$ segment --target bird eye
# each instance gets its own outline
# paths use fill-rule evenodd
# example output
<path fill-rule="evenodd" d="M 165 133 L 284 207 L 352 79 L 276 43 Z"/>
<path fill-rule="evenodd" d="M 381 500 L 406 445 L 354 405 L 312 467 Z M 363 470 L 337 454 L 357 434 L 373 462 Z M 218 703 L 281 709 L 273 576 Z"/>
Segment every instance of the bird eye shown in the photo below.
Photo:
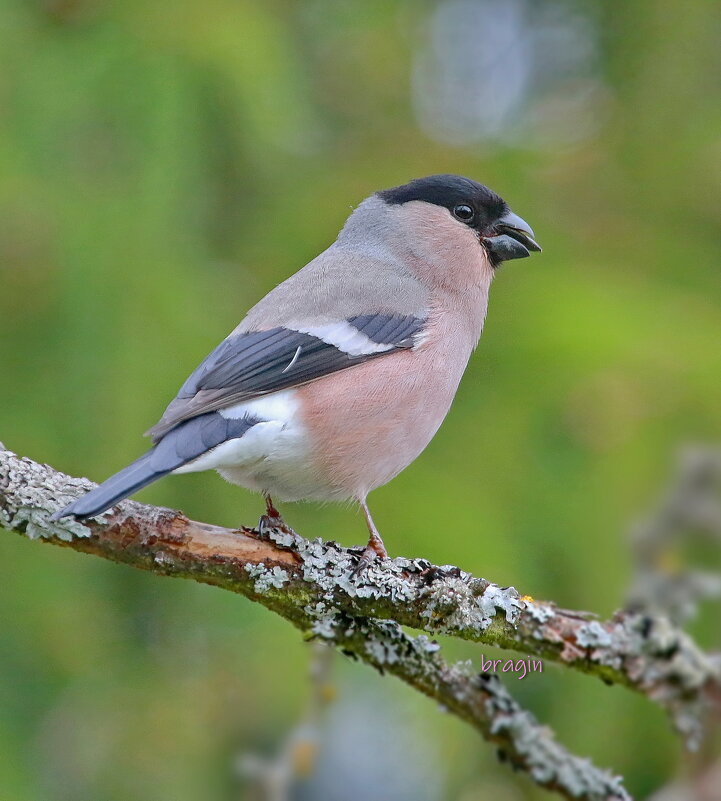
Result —
<path fill-rule="evenodd" d="M 455 206 L 452 211 L 455 218 L 465 223 L 469 223 L 474 217 L 474 210 L 469 205 L 463 204 Z"/>

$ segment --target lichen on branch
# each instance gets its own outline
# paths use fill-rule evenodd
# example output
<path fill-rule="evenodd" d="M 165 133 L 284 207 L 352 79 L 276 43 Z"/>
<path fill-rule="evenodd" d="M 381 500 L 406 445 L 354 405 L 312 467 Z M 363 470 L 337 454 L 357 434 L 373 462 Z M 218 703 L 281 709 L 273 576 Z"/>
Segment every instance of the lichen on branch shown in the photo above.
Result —
<path fill-rule="evenodd" d="M 593 615 L 560 609 L 550 602 L 537 602 L 509 587 L 504 588 L 452 566 L 436 566 L 421 558 L 377 561 L 358 577 L 353 573 L 360 551 L 317 539 L 308 540 L 285 528 L 261 533 L 253 529 L 233 530 L 189 520 L 179 512 L 125 501 L 98 518 L 82 523 L 65 519 L 51 524 L 48 516 L 94 484 L 69 476 L 0 448 L 0 524 L 10 531 L 161 574 L 189 578 L 240 593 L 282 616 L 307 634 L 324 640 L 382 672 L 391 673 L 437 701 L 497 745 L 505 757 L 539 784 L 570 798 L 619 799 L 628 797 L 618 779 L 568 752 L 511 697 L 497 678 L 479 673 L 467 664 L 447 665 L 431 635 L 446 635 L 509 649 L 556 662 L 646 694 L 669 712 L 676 726 L 693 745 L 701 738 L 701 714 L 711 698 L 721 695 L 721 665 L 663 616 L 654 616 L 649 610 L 619 612 L 610 621 L 598 621 Z M 422 632 L 412 637 L 403 626 Z"/>

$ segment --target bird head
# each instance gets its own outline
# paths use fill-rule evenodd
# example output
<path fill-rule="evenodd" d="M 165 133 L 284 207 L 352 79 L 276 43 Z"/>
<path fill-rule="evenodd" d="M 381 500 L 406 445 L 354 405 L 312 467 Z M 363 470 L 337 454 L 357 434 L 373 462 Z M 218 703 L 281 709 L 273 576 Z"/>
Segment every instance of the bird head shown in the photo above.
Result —
<path fill-rule="evenodd" d="M 438 248 L 462 242 L 475 241 L 483 249 L 492 269 L 505 261 L 528 257 L 531 251 L 542 251 L 535 240 L 532 228 L 520 217 L 511 211 L 506 202 L 488 187 L 465 177 L 448 174 L 439 174 L 413 180 L 406 184 L 378 192 L 375 196 L 395 210 L 398 221 L 405 224 L 406 232 Z"/>

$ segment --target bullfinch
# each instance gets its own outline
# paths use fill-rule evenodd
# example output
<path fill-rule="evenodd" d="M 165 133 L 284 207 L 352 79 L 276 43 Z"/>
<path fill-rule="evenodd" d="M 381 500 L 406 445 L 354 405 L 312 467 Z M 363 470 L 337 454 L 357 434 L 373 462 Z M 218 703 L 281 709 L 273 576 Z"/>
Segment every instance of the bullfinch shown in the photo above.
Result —
<path fill-rule="evenodd" d="M 267 524 L 282 522 L 272 500 L 354 500 L 363 509 L 370 536 L 362 559 L 388 556 L 367 507 L 367 494 L 396 476 L 422 453 L 447 414 L 472 351 L 479 341 L 487 309 L 489 289 L 498 265 L 540 250 L 531 227 L 489 188 L 465 177 L 445 174 L 426 177 L 372 195 L 357 206 L 330 247 L 267 294 L 189 376 L 157 424 L 147 432 L 154 445 L 144 455 L 54 515 L 55 520 L 69 515 L 81 520 L 95 516 L 164 475 L 215 469 L 229 481 L 265 495 Z"/>

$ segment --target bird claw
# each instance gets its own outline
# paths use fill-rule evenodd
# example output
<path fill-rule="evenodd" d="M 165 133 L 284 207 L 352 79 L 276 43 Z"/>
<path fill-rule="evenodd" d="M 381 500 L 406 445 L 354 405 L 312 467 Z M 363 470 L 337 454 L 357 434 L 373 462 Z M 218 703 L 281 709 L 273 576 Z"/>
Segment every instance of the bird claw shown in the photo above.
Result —
<path fill-rule="evenodd" d="M 360 556 L 357 564 L 350 573 L 350 578 L 353 580 L 360 578 L 364 575 L 372 563 L 381 558 L 370 545 L 365 547 Z"/>
<path fill-rule="evenodd" d="M 257 527 L 257 530 L 260 535 L 265 535 L 274 530 L 279 530 L 285 533 L 294 534 L 295 532 L 288 526 L 280 515 L 276 516 L 272 516 L 265 514 L 260 517 Z"/>
<path fill-rule="evenodd" d="M 358 563 L 350 574 L 351 579 L 360 578 L 374 562 L 389 558 L 384 546 L 380 538 L 371 538 L 359 556 Z"/>

